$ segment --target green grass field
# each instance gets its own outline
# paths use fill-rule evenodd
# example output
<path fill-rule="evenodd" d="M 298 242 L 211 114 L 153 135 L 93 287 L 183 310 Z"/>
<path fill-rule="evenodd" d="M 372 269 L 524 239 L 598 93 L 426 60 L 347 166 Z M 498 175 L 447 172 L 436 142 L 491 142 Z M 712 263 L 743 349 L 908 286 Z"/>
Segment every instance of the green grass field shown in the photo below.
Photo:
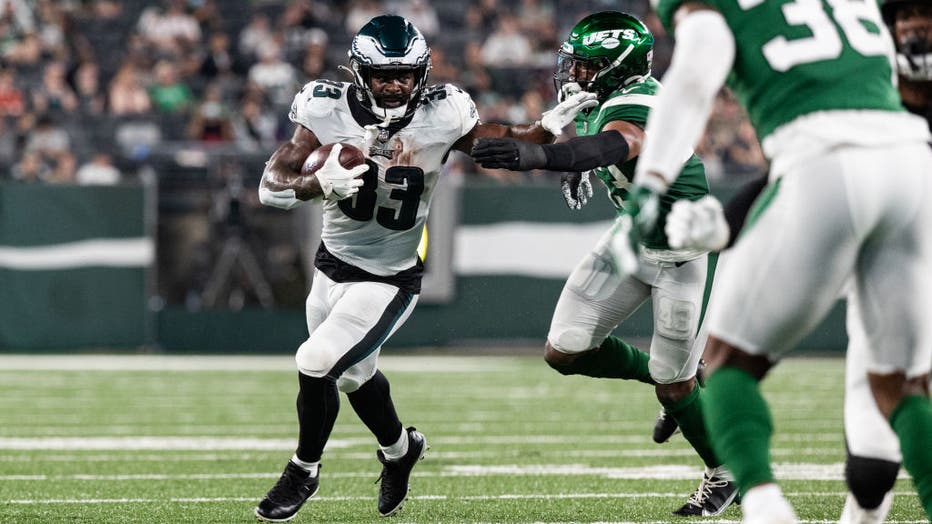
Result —
<path fill-rule="evenodd" d="M 109 357 L 0 357 L 0 523 L 63 522 L 253 522 L 252 508 L 277 478 L 294 449 L 296 376 L 289 357 L 257 358 Z M 657 406 L 652 389 L 638 383 L 559 376 L 534 357 L 434 357 L 385 355 L 381 361 L 403 422 L 425 432 L 432 450 L 414 471 L 409 500 L 392 522 L 685 522 L 669 515 L 699 483 L 701 464 L 679 434 L 662 446 L 649 439 Z M 837 522 L 844 499 L 841 405 L 843 366 L 841 359 L 791 359 L 779 366 L 765 384 L 777 428 L 773 449 L 778 477 L 802 521 Z M 374 440 L 357 418 L 345 398 L 324 460 L 320 493 L 301 510 L 294 522 L 375 522 L 378 471 Z M 927 522 L 908 477 L 900 477 L 889 522 Z M 740 521 L 740 509 L 732 506 L 716 522 Z"/>

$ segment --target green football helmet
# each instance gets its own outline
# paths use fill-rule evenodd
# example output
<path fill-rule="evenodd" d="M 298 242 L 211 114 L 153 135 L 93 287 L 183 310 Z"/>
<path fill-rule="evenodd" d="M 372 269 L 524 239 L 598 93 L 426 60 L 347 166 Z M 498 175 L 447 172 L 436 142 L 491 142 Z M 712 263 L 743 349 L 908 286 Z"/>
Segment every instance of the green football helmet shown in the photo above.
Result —
<path fill-rule="evenodd" d="M 643 22 L 630 14 L 613 11 L 594 13 L 584 18 L 573 27 L 568 39 L 563 43 L 558 54 L 557 69 L 553 79 L 560 100 L 578 89 L 595 93 L 602 102 L 615 90 L 636 80 L 650 75 L 654 37 Z"/>
<path fill-rule="evenodd" d="M 382 15 L 374 18 L 364 25 L 354 37 L 349 52 L 350 70 L 357 88 L 357 96 L 364 107 L 380 119 L 388 118 L 398 120 L 413 114 L 419 104 L 431 67 L 430 50 L 425 39 L 418 29 L 405 18 L 395 15 Z M 397 70 L 413 72 L 415 81 L 413 90 L 406 105 L 392 109 L 380 107 L 371 90 L 370 83 L 372 72 L 377 70 Z"/>

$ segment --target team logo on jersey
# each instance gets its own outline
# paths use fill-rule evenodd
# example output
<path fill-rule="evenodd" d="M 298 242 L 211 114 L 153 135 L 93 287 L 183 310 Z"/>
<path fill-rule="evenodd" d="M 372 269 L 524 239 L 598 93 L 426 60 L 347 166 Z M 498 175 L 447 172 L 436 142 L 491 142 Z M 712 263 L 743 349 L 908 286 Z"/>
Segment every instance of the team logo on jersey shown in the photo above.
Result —
<path fill-rule="evenodd" d="M 379 134 L 377 135 L 375 143 L 372 144 L 369 149 L 369 157 L 380 156 L 390 160 L 393 159 L 395 150 L 394 146 L 389 144 L 390 134 L 388 129 L 380 129 Z"/>

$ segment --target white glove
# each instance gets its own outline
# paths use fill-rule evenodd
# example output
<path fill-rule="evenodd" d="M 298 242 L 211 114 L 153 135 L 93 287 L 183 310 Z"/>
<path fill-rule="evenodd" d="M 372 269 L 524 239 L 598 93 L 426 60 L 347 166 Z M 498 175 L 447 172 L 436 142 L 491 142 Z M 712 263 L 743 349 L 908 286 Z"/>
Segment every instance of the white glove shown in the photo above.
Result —
<path fill-rule="evenodd" d="M 579 112 L 596 106 L 598 102 L 596 94 L 582 91 L 567 97 L 551 110 L 543 113 L 540 120 L 541 126 L 555 136 L 561 135 L 564 127 L 572 123 L 574 119 Z"/>
<path fill-rule="evenodd" d="M 670 247 L 677 249 L 686 248 L 713 251 L 721 251 L 728 243 L 730 232 L 721 203 L 714 196 L 706 196 L 697 201 L 679 200 L 674 203 L 667 219 L 665 230 Z"/>
<path fill-rule="evenodd" d="M 581 173 L 565 173 L 561 178 L 561 188 L 565 202 L 570 209 L 578 210 L 587 204 L 588 200 L 593 194 L 593 189 L 590 180 L 590 171 L 586 171 Z"/>
<path fill-rule="evenodd" d="M 315 173 L 326 200 L 341 200 L 356 194 L 365 181 L 356 177 L 369 170 L 369 164 L 363 164 L 349 169 L 343 168 L 338 159 L 343 146 L 337 142 L 332 149 L 326 161 Z"/>

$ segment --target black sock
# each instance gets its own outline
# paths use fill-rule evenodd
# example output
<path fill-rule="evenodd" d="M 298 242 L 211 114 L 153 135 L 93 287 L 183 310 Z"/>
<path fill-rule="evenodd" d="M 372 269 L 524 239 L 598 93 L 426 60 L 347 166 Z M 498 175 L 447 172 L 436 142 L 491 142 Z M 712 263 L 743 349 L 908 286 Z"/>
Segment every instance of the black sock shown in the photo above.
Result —
<path fill-rule="evenodd" d="M 402 425 L 395 410 L 390 394 L 390 386 L 388 380 L 378 369 L 374 376 L 354 392 L 348 394 L 351 405 L 359 417 L 376 437 L 380 445 L 384 447 L 390 446 L 396 443 L 401 435 Z"/>
<path fill-rule="evenodd" d="M 299 372 L 299 393 L 297 399 L 297 408 L 299 423 L 299 441 L 296 455 L 303 462 L 316 462 L 320 461 L 324 447 L 333 428 L 339 409 L 340 400 L 336 382 L 333 378 L 327 377 L 316 378 L 305 375 Z"/>

